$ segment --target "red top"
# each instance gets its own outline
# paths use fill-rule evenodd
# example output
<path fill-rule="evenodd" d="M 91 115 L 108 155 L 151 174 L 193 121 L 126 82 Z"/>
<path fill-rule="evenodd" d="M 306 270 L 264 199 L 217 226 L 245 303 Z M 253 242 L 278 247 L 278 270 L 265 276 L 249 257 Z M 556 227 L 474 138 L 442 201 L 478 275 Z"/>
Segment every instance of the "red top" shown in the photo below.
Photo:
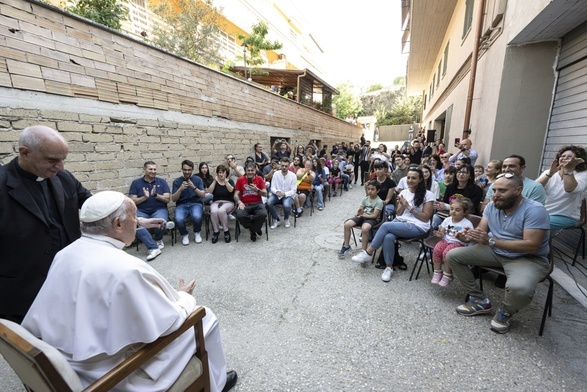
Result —
<path fill-rule="evenodd" d="M 238 178 L 234 189 L 240 192 L 240 199 L 245 205 L 255 203 L 261 203 L 262 201 L 261 195 L 257 192 L 249 188 L 247 176 L 242 176 Z M 261 176 L 255 176 L 252 180 L 255 186 L 260 189 L 266 189 L 265 182 Z"/>

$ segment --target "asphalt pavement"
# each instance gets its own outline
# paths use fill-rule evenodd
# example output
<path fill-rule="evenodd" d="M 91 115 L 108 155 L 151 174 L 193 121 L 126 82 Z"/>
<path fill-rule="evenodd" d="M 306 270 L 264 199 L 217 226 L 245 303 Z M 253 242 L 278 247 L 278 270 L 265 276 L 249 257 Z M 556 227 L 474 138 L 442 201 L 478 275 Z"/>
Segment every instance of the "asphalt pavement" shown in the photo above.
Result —
<path fill-rule="evenodd" d="M 587 391 L 587 340 L 585 336 L 587 313 L 582 305 L 557 284 L 555 288 L 552 317 L 547 319 L 544 336 L 539 337 L 538 332 L 547 290 L 546 282 L 539 285 L 531 305 L 516 315 L 510 333 L 501 336 L 489 330 L 491 316 L 462 317 L 453 310 L 463 301 L 465 294 L 457 280 L 445 288 L 430 283 L 430 277 L 425 270 L 418 280 L 408 281 L 410 271 L 397 271 L 388 284 L 380 280 L 381 271 L 372 265 L 360 266 L 349 258 L 338 260 L 337 253 L 342 243 L 342 222 L 356 212 L 364 192 L 356 187 L 340 197 L 332 198 L 323 211 L 305 211 L 295 227 L 269 230 L 269 242 L 264 236 L 252 244 L 246 231 L 237 241 L 225 244 L 221 235 L 219 242 L 171 246 L 170 236 L 165 237 L 166 248 L 150 264 L 176 285 L 180 278 L 197 280 L 196 296 L 198 303 L 207 305 L 215 312 L 220 322 L 229 368 L 238 371 L 239 381 L 233 391 L 442 391 Z M 0 391 L 24 391 L 17 378 L 0 358 Z M 410 269 L 417 255 L 417 245 L 402 246 L 401 252 Z M 494 287 L 488 278 L 485 285 L 495 306 L 499 303 L 505 290 Z M 147 256 L 146 250 L 142 244 L 138 252 L 134 247 L 127 250 L 143 259 Z M 353 255 L 359 250 L 353 245 Z M 234 221 L 229 224 L 233 233 Z"/>

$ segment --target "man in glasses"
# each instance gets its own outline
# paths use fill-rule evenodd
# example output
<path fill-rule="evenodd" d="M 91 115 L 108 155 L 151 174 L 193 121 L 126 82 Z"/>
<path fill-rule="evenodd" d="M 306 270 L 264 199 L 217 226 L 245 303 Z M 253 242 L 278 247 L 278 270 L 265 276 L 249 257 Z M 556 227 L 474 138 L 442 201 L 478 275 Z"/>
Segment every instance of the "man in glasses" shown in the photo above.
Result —
<path fill-rule="evenodd" d="M 456 312 L 461 315 L 468 316 L 491 313 L 493 308 L 486 293 L 481 290 L 469 266 L 503 268 L 508 279 L 503 300 L 491 322 L 491 331 L 503 334 L 509 331 L 513 315 L 530 303 L 537 285 L 549 272 L 549 246 L 550 222 L 548 213 L 542 204 L 523 196 L 523 180 L 511 173 L 504 173 L 498 177 L 493 186 L 494 194 L 491 202 L 487 205 L 480 223 L 475 229 L 463 231 L 457 234 L 457 239 L 476 245 L 453 249 L 447 255 L 447 261 L 450 265 L 455 276 L 464 287 L 469 297 L 469 301 L 457 307 Z"/>

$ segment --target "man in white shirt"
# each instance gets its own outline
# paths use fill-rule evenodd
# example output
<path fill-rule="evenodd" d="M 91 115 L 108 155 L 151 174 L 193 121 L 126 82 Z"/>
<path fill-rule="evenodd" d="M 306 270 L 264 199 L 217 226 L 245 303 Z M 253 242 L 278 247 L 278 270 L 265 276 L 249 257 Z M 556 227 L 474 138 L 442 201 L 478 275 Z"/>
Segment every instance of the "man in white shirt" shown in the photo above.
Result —
<path fill-rule="evenodd" d="M 271 194 L 268 199 L 267 206 L 274 222 L 271 225 L 271 229 L 277 228 L 280 224 L 279 217 L 276 210 L 275 205 L 282 204 L 284 212 L 284 219 L 286 228 L 290 227 L 289 217 L 291 213 L 294 202 L 293 198 L 296 193 L 297 187 L 297 176 L 293 172 L 289 171 L 290 162 L 288 157 L 283 157 L 280 161 L 280 170 L 274 173 L 271 182 Z"/>
<path fill-rule="evenodd" d="M 194 280 L 186 284 L 181 279 L 177 291 L 155 270 L 141 260 L 126 253 L 122 248 L 133 242 L 137 225 L 136 206 L 131 199 L 118 192 L 104 191 L 89 198 L 82 207 L 80 214 L 82 237 L 57 253 L 44 284 L 21 324 L 34 335 L 58 349 L 68 361 L 86 387 L 122 361 L 139 347 L 177 330 L 196 307 L 196 300 L 191 294 L 195 286 Z M 189 330 L 116 386 L 117 391 L 165 391 L 175 382 L 196 350 L 193 330 Z M 202 323 L 210 371 L 211 391 L 228 391 L 237 382 L 236 372 L 226 373 L 226 363 L 217 319 L 211 310 L 207 309 Z"/>

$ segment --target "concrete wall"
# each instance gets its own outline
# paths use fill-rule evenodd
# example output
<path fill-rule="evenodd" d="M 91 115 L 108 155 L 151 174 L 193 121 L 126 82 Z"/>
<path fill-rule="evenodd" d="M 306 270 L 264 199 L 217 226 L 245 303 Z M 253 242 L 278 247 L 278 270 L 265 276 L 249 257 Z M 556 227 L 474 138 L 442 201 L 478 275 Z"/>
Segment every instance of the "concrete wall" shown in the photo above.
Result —
<path fill-rule="evenodd" d="M 502 159 L 506 156 L 515 153 L 526 158 L 526 167 L 525 174 L 531 178 L 537 178 L 540 172 L 541 154 L 544 148 L 544 143 L 552 99 L 553 88 L 555 81 L 554 67 L 559 43 L 553 42 L 544 43 L 507 48 L 505 58 L 504 71 L 501 76 L 501 87 L 493 136 L 491 156 Z"/>
<path fill-rule="evenodd" d="M 253 151 L 253 143 L 262 142 L 268 151 L 271 137 L 288 138 L 291 142 L 304 144 L 313 139 L 329 145 L 339 141 L 359 140 L 361 129 L 331 116 L 276 95 L 264 89 L 162 51 L 114 31 L 62 12 L 57 8 L 38 2 L 19 0 L 3 0 L 0 4 L 0 161 L 6 163 L 15 156 L 19 131 L 29 125 L 42 123 L 61 131 L 70 144 L 70 154 L 65 165 L 91 189 L 112 188 L 125 191 L 132 180 L 140 175 L 143 162 L 151 158 L 158 163 L 161 171 L 168 179 L 179 175 L 179 163 L 182 159 L 205 160 L 214 165 L 221 163 L 226 153 L 234 153 L 242 160 Z"/>
<path fill-rule="evenodd" d="M 478 164 L 485 164 L 492 159 L 502 159 L 506 156 L 515 153 L 525 156 L 527 160 L 527 175 L 534 178 L 538 172 L 555 80 L 554 65 L 556 61 L 557 44 L 550 42 L 516 47 L 508 46 L 511 36 L 517 34 L 547 5 L 547 1 L 539 0 L 529 9 L 509 2 L 503 23 L 503 31 L 495 31 L 496 36 L 489 46 L 485 48 L 478 62 L 473 99 L 471 122 L 473 148 L 479 152 Z M 470 77 L 470 64 L 467 60 L 473 49 L 472 37 L 475 32 L 478 12 L 474 12 L 473 27 L 465 39 L 461 39 L 464 13 L 464 1 L 459 1 L 445 35 L 445 44 L 450 39 L 450 49 L 447 75 L 443 78 L 424 114 L 422 124 L 427 128 L 453 104 L 453 108 L 450 128 L 445 130 L 448 151 L 457 152 L 453 146 L 455 138 L 461 138 L 464 127 L 464 117 Z M 431 70 L 430 79 L 438 71 L 436 67 Z M 442 54 L 443 46 L 437 57 L 437 64 Z"/>

